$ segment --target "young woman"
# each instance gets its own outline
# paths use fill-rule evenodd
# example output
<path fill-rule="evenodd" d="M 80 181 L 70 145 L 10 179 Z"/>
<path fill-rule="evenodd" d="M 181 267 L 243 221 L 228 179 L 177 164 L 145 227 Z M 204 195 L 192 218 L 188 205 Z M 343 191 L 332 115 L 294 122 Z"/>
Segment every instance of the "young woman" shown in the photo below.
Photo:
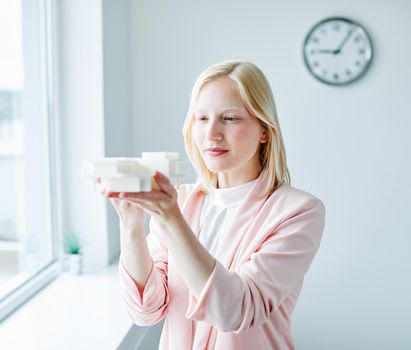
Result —
<path fill-rule="evenodd" d="M 238 61 L 226 61 L 206 69 L 195 83 L 183 132 L 187 154 L 198 174 L 198 181 L 194 184 L 182 185 L 177 191 L 165 176 L 157 172 L 154 178 L 162 190 L 145 193 L 103 193 L 112 201 L 120 218 L 121 250 L 119 269 L 125 304 L 133 321 L 140 326 L 153 325 L 166 317 L 160 341 L 160 349 L 190 350 L 195 349 L 235 349 L 282 350 L 295 348 L 291 332 L 291 316 L 302 287 L 304 277 L 319 247 L 324 226 L 325 210 L 323 203 L 313 195 L 291 187 L 283 140 L 269 83 L 261 71 L 253 63 Z M 151 214 L 150 233 L 145 238 L 144 227 L 147 212 Z"/>

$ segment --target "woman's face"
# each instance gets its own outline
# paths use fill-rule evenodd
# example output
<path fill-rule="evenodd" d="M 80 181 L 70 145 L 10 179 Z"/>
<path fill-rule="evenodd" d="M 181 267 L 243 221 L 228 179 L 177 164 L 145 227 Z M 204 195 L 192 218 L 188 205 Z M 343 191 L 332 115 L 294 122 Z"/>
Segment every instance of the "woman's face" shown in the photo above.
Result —
<path fill-rule="evenodd" d="M 250 181 L 259 175 L 260 168 L 259 151 L 260 143 L 267 142 L 267 135 L 263 130 L 257 118 L 250 114 L 245 107 L 233 86 L 234 82 L 227 78 L 220 78 L 204 85 L 199 94 L 194 112 L 195 116 L 192 133 L 194 141 L 201 155 L 209 170 L 218 174 L 219 184 L 226 183 L 224 187 L 233 186 Z"/>

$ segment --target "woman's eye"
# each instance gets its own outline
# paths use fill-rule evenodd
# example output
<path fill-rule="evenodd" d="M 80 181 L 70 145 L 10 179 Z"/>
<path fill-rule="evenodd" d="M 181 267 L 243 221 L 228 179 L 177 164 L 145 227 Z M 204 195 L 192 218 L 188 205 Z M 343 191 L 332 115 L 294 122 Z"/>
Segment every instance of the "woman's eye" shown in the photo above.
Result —
<path fill-rule="evenodd" d="M 238 117 L 232 116 L 226 116 L 225 115 L 224 120 L 229 121 L 238 121 L 239 119 Z"/>

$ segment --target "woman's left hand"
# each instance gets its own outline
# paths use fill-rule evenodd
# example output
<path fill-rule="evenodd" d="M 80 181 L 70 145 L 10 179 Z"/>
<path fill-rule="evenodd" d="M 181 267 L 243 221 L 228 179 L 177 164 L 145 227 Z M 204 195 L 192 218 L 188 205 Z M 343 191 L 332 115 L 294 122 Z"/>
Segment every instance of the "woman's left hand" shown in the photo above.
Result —
<path fill-rule="evenodd" d="M 157 171 L 154 177 L 161 190 L 156 190 L 149 192 L 128 193 L 122 192 L 117 197 L 122 198 L 138 203 L 142 208 L 156 219 L 157 223 L 166 228 L 174 220 L 179 220 L 182 216 L 177 201 L 177 192 L 170 180 L 163 174 Z"/>

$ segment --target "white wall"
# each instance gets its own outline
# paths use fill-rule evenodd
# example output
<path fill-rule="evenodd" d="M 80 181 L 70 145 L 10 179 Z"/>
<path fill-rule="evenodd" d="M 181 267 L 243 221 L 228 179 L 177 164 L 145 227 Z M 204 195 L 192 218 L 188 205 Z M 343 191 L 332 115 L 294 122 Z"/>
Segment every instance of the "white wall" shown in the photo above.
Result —
<path fill-rule="evenodd" d="M 75 0 L 57 2 L 58 16 L 57 22 L 59 30 L 57 36 L 58 45 L 59 119 L 61 176 L 62 192 L 61 197 L 62 207 L 62 226 L 64 232 L 74 230 L 83 236 L 85 262 L 86 270 L 107 265 L 117 257 L 120 249 L 119 244 L 118 219 L 110 202 L 100 195 L 91 191 L 87 179 L 80 176 L 80 170 L 84 161 L 97 159 L 107 156 L 131 156 L 130 101 L 129 70 L 129 27 L 127 17 L 129 1 L 99 0 L 83 1 Z"/>
<path fill-rule="evenodd" d="M 104 135 L 103 71 L 102 48 L 102 6 L 100 0 L 94 0 L 85 2 L 76 0 L 58 2 L 58 19 L 59 31 L 57 39 L 59 47 L 58 51 L 59 67 L 59 122 L 62 175 L 62 224 L 63 232 L 73 230 L 82 235 L 84 245 L 85 267 L 107 265 L 108 238 L 107 238 L 105 201 L 90 191 L 88 181 L 80 176 L 80 171 L 84 160 L 104 157 Z"/>
<path fill-rule="evenodd" d="M 311 192 L 323 200 L 327 209 L 326 226 L 321 248 L 306 278 L 304 289 L 294 314 L 294 332 L 298 350 L 389 349 L 405 349 L 410 345 L 411 304 L 408 299 L 411 294 L 410 268 L 411 226 L 408 217 L 411 207 L 410 172 L 411 127 L 410 114 L 411 49 L 409 43 L 411 32 L 411 2 L 406 0 L 380 1 L 365 0 L 331 1 L 223 1 L 211 0 L 203 2 L 130 0 L 133 124 L 133 152 L 164 150 L 184 152 L 181 131 L 193 82 L 201 71 L 209 65 L 230 58 L 250 60 L 263 70 L 272 84 L 286 146 L 293 186 Z M 336 88 L 321 84 L 309 75 L 304 66 L 301 52 L 304 36 L 314 23 L 328 16 L 346 16 L 358 21 L 369 30 L 375 49 L 375 59 L 367 75 L 353 85 Z M 195 180 L 192 174 L 187 181 Z"/>
<path fill-rule="evenodd" d="M 105 156 L 109 157 L 132 156 L 131 102 L 130 98 L 131 94 L 130 67 L 130 41 L 129 34 L 130 30 L 128 13 L 129 9 L 128 1 L 120 0 L 102 0 L 103 7 L 102 16 L 103 45 L 104 115 L 105 147 Z M 107 210 L 108 244 L 108 251 L 109 261 L 113 261 L 118 255 L 120 248 L 118 217 L 111 203 L 106 201 Z"/>

